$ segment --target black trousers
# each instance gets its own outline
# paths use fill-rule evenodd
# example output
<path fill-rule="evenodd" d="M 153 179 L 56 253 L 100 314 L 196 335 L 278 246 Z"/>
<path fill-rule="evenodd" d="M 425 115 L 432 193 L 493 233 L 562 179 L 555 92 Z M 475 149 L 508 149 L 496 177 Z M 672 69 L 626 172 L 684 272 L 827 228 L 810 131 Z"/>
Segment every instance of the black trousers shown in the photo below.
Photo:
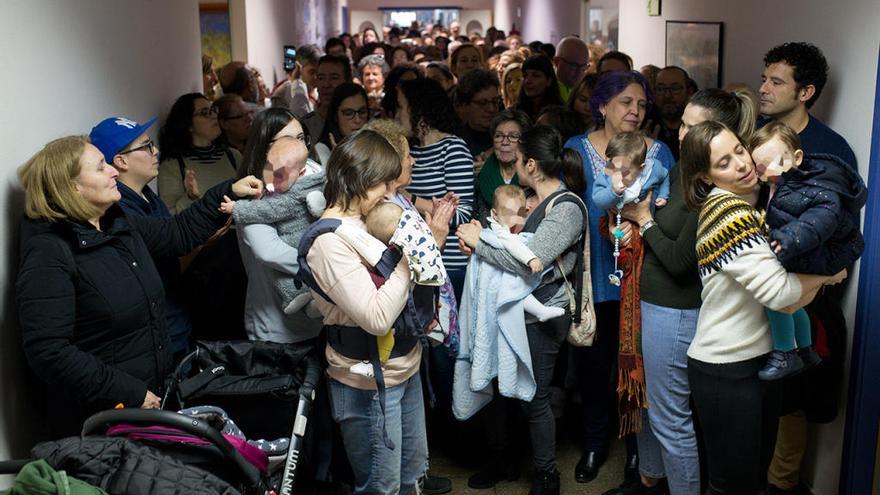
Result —
<path fill-rule="evenodd" d="M 597 331 L 593 346 L 574 349 L 581 373 L 581 390 L 583 409 L 583 451 L 595 451 L 603 454 L 607 452 L 609 443 L 616 420 L 611 416 L 615 409 L 614 374 L 619 346 L 619 301 L 609 301 L 595 305 L 597 320 Z"/>
<path fill-rule="evenodd" d="M 688 373 L 693 401 L 700 419 L 699 428 L 705 443 L 708 468 L 708 494 L 717 495 L 723 494 L 744 495 L 757 494 L 766 484 L 767 469 L 774 449 L 781 403 L 779 382 L 766 382 L 758 379 L 757 374 L 767 360 L 765 355 L 751 360 L 728 364 L 709 364 L 689 358 Z"/>

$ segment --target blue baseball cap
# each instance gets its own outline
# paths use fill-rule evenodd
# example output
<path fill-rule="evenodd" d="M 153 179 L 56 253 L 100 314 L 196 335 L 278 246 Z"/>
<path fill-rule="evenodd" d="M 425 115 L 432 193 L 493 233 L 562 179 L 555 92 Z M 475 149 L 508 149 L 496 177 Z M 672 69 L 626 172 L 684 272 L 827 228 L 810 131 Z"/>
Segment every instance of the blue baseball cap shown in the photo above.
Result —
<path fill-rule="evenodd" d="M 115 155 L 116 155 L 150 127 L 158 118 L 154 118 L 142 125 L 132 120 L 120 117 L 110 117 L 102 121 L 91 129 L 89 136 L 91 143 L 97 147 L 103 154 L 107 163 L 112 163 Z"/>

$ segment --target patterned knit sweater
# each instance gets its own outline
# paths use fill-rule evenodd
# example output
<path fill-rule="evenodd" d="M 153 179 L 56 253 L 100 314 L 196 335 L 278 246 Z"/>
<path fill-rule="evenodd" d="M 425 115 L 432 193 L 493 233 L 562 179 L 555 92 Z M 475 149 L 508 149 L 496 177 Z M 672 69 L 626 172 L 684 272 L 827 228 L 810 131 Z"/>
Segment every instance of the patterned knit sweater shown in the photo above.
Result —
<path fill-rule="evenodd" d="M 760 356 L 770 351 L 772 346 L 764 307 L 778 310 L 795 303 L 801 297 L 801 284 L 796 275 L 787 273 L 771 249 L 766 239 L 766 228 L 759 212 L 742 198 L 715 187 L 700 211 L 696 250 L 703 288 L 702 295 L 703 303 L 698 321 L 696 334 L 688 351 L 690 357 L 699 361 L 716 364 L 740 362 Z"/>

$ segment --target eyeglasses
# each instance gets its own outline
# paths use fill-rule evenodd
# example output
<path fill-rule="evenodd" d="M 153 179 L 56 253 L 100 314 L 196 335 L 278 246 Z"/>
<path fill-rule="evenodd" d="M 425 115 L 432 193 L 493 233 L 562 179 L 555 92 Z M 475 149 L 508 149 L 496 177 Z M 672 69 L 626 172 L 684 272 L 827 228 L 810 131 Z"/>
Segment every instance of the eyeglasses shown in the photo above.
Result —
<path fill-rule="evenodd" d="M 214 116 L 218 115 L 218 111 L 217 107 L 211 106 L 213 107 L 206 107 L 198 110 L 193 113 L 193 117 L 200 116 L 198 117 L 208 118 L 213 115 Z"/>
<path fill-rule="evenodd" d="M 681 85 L 677 85 L 667 86 L 659 85 L 655 87 L 655 93 L 659 94 L 662 93 L 666 93 L 674 95 L 680 94 L 684 91 L 685 87 Z"/>
<path fill-rule="evenodd" d="M 514 133 L 508 134 L 496 133 L 493 137 L 495 142 L 502 143 L 506 140 L 511 143 L 514 144 L 519 142 L 521 138 L 521 134 Z"/>
<path fill-rule="evenodd" d="M 148 140 L 148 141 L 137 147 L 124 151 L 117 153 L 120 154 L 127 154 L 142 150 L 146 150 L 151 155 L 156 152 L 157 148 L 152 140 Z"/>
<path fill-rule="evenodd" d="M 301 133 L 296 136 L 288 135 L 283 135 L 271 140 L 269 143 L 270 147 L 280 140 L 285 139 L 295 139 L 300 141 L 304 143 L 307 148 L 310 146 L 311 142 L 310 136 L 303 134 L 305 133 Z"/>
<path fill-rule="evenodd" d="M 484 109 L 496 109 L 500 107 L 503 103 L 502 97 L 493 98 L 477 100 L 475 99 L 470 102 L 477 105 Z"/>
<path fill-rule="evenodd" d="M 341 109 L 340 112 L 345 119 L 350 120 L 354 120 L 356 116 L 362 119 L 367 119 L 369 115 L 369 108 L 364 107 L 357 110 L 351 109 Z"/>

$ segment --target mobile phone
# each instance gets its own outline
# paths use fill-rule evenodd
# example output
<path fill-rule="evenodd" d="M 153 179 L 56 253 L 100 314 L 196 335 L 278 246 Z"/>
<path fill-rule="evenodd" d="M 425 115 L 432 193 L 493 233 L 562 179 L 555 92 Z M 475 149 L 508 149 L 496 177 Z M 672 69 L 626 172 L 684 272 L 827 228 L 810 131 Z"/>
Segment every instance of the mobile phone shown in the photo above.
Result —
<path fill-rule="evenodd" d="M 295 67 L 296 61 L 296 50 L 295 46 L 289 45 L 284 45 L 284 70 L 289 71 L 293 71 Z"/>

